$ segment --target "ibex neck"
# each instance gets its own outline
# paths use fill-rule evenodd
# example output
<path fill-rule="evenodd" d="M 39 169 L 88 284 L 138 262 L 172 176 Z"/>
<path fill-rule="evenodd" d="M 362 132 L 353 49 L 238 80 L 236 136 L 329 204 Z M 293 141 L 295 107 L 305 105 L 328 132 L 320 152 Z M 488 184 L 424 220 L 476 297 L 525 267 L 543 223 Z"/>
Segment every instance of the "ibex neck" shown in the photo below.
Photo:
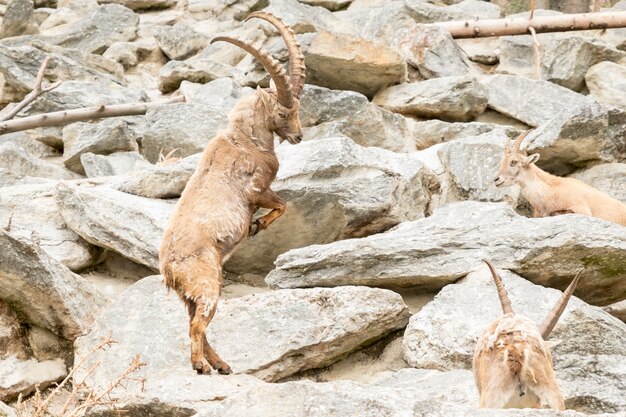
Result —
<path fill-rule="evenodd" d="M 233 140 L 241 145 L 253 145 L 265 151 L 274 151 L 274 135 L 273 131 L 269 125 L 270 118 L 266 115 L 262 105 L 256 94 L 251 97 L 241 100 L 232 111 L 229 118 L 229 129 L 233 134 Z"/>
<path fill-rule="evenodd" d="M 552 188 L 552 184 L 554 176 L 542 170 L 532 163 L 531 165 L 526 168 L 520 179 L 520 185 L 523 196 L 527 199 L 531 206 L 537 210 L 542 211 L 546 208 L 546 204 L 549 203 L 549 195 Z"/>

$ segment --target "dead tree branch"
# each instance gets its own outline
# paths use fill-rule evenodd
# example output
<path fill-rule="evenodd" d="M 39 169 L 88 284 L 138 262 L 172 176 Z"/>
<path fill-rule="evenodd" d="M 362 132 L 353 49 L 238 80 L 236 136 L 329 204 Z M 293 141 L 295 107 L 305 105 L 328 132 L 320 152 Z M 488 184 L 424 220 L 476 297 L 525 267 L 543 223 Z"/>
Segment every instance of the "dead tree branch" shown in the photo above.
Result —
<path fill-rule="evenodd" d="M 38 73 L 33 90 L 20 102 L 14 107 L 4 116 L 0 120 L 2 122 L 12 119 L 16 115 L 25 107 L 41 95 L 54 89 L 60 85 L 62 81 L 58 81 L 43 88 L 42 87 L 43 77 L 44 77 L 46 68 L 51 58 L 50 56 L 47 56 L 42 63 L 38 72 Z"/>
<path fill-rule="evenodd" d="M 170 104 L 184 102 L 184 96 L 178 96 L 167 100 L 156 102 L 126 104 L 110 105 L 105 105 L 46 113 L 26 117 L 7 121 L 0 123 L 0 135 L 39 127 L 59 125 L 74 122 L 103 118 L 136 115 L 142 115 L 146 113 L 148 109 L 154 108 L 166 104 Z"/>
<path fill-rule="evenodd" d="M 536 16 L 530 19 L 522 18 L 491 19 L 479 20 L 452 21 L 428 24 L 444 28 L 449 31 L 453 38 L 463 38 L 486 37 L 528 34 L 530 26 L 534 28 L 537 33 L 558 32 L 615 28 L 626 27 L 626 10 L 617 12 L 605 12 L 577 14 L 569 14 L 557 16 Z"/>

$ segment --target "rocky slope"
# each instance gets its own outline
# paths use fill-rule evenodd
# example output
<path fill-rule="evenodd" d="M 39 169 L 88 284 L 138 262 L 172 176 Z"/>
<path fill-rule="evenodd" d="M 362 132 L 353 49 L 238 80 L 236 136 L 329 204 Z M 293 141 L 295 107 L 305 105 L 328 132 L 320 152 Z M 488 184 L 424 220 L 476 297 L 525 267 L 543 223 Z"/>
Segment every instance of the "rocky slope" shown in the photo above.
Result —
<path fill-rule="evenodd" d="M 626 29 L 538 35 L 542 53 L 538 60 L 531 36 L 454 41 L 445 31 L 419 24 L 456 19 L 495 18 L 518 11 L 518 2 L 466 0 L 240 0 L 0 0 L 0 118 L 33 89 L 40 64 L 51 56 L 44 83 L 63 82 L 22 110 L 17 117 L 85 106 L 146 101 L 178 93 L 187 101 L 152 109 L 146 114 L 0 135 L 0 415 L 14 413 L 15 399 L 58 381 L 108 334 L 118 342 L 109 349 L 90 355 L 74 378 L 99 393 L 124 371 L 138 353 L 146 363 L 122 389 L 113 390 L 111 404 L 84 410 L 88 417 L 117 416 L 116 408 L 132 416 L 537 416 L 625 415 L 626 407 L 626 227 L 574 214 L 534 220 L 517 187 L 497 188 L 492 184 L 505 144 L 523 130 L 533 127 L 528 147 L 541 155 L 538 165 L 554 174 L 576 177 L 626 202 Z M 242 22 L 246 15 L 261 8 L 278 15 L 295 30 L 305 53 L 307 76 L 301 111 L 305 142 L 276 146 L 281 167 L 273 187 L 288 203 L 287 213 L 267 230 L 243 243 L 226 265 L 223 299 L 206 335 L 235 372 L 232 376 L 197 376 L 188 365 L 187 319 L 182 303 L 162 286 L 158 271 L 158 246 L 174 205 L 199 160 L 199 153 L 226 121 L 236 102 L 270 80 L 256 60 L 229 44 L 209 44 L 211 37 L 224 34 L 252 40 L 284 62 L 288 53 L 277 33 L 264 22 Z M 578 269 L 586 267 L 579 289 L 553 334 L 563 342 L 554 349 L 555 369 L 570 412 L 479 410 L 469 359 L 482 328 L 499 315 L 499 305 L 489 274 L 480 260 L 489 256 L 501 271 L 516 309 L 539 322 Z M 178 160 L 163 165 L 158 158 L 174 150 Z M 626 1 L 611 1 L 612 10 L 626 10 Z M 536 10 L 541 15 L 578 11 L 570 10 Z M 51 415 L 61 415 L 62 406 L 50 405 Z"/>

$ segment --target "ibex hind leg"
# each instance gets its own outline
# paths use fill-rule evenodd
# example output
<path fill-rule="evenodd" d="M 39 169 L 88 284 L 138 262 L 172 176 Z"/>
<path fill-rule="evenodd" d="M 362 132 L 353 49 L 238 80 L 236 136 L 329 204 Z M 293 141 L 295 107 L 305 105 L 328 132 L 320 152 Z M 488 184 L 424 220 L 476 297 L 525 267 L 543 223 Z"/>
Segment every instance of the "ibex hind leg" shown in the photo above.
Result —
<path fill-rule="evenodd" d="M 210 345 L 206 337 L 206 333 L 204 333 L 203 338 L 203 353 L 205 358 L 213 369 L 217 370 L 220 374 L 224 374 L 224 375 L 233 373 L 230 366 L 223 361 Z M 208 320 L 210 321 L 213 317 L 217 307 L 216 303 L 210 312 L 209 311 Z"/>
<path fill-rule="evenodd" d="M 193 369 L 200 374 L 210 374 L 210 365 L 204 356 L 203 348 L 204 340 L 204 331 L 208 324 L 208 320 L 203 320 L 202 314 L 203 312 L 198 304 L 192 300 L 188 299 L 185 302 L 187 306 L 190 319 L 189 324 L 189 333 L 191 344 L 191 364 Z"/>

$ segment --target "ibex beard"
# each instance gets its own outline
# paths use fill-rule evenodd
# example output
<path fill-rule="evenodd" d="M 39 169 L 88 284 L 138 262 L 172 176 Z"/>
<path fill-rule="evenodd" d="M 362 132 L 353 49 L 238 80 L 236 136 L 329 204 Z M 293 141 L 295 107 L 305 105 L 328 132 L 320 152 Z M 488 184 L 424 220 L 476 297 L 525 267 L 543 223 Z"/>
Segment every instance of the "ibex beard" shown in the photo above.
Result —
<path fill-rule="evenodd" d="M 248 18 L 261 18 L 273 24 L 287 44 L 290 60 L 288 77 L 281 64 L 266 53 L 247 42 L 228 37 L 218 37 L 211 40 L 229 42 L 247 51 L 260 61 L 271 77 L 275 87 L 270 89 L 258 88 L 255 93 L 241 100 L 231 112 L 227 128 L 216 135 L 205 149 L 198 167 L 188 182 L 175 208 L 160 248 L 160 267 L 166 286 L 176 291 L 188 309 L 192 368 L 201 374 L 209 374 L 211 367 L 223 374 L 232 373 L 231 369 L 217 354 L 208 343 L 205 332 L 216 311 L 222 284 L 222 266 L 243 239 L 265 229 L 285 212 L 286 204 L 270 187 L 278 171 L 279 163 L 274 151 L 274 132 L 280 140 L 295 144 L 301 142 L 302 134 L 299 118 L 299 100 L 305 77 L 304 56 L 292 30 L 279 19 L 267 12 L 254 12 Z M 253 217 L 258 208 L 270 209 L 269 213 L 253 221 Z"/>
<path fill-rule="evenodd" d="M 554 372 L 550 347 L 551 343 L 547 339 L 564 310 L 579 281 L 582 271 L 577 274 L 547 317 L 540 328 L 525 316 L 514 313 L 503 283 L 494 266 L 488 260 L 484 260 L 491 271 L 502 307 L 504 315 L 493 322 L 484 330 L 477 343 L 474 354 L 473 369 L 476 385 L 479 392 L 481 408 L 541 408 L 544 403 L 550 408 L 561 410 L 565 409 L 563 397 Z"/>

